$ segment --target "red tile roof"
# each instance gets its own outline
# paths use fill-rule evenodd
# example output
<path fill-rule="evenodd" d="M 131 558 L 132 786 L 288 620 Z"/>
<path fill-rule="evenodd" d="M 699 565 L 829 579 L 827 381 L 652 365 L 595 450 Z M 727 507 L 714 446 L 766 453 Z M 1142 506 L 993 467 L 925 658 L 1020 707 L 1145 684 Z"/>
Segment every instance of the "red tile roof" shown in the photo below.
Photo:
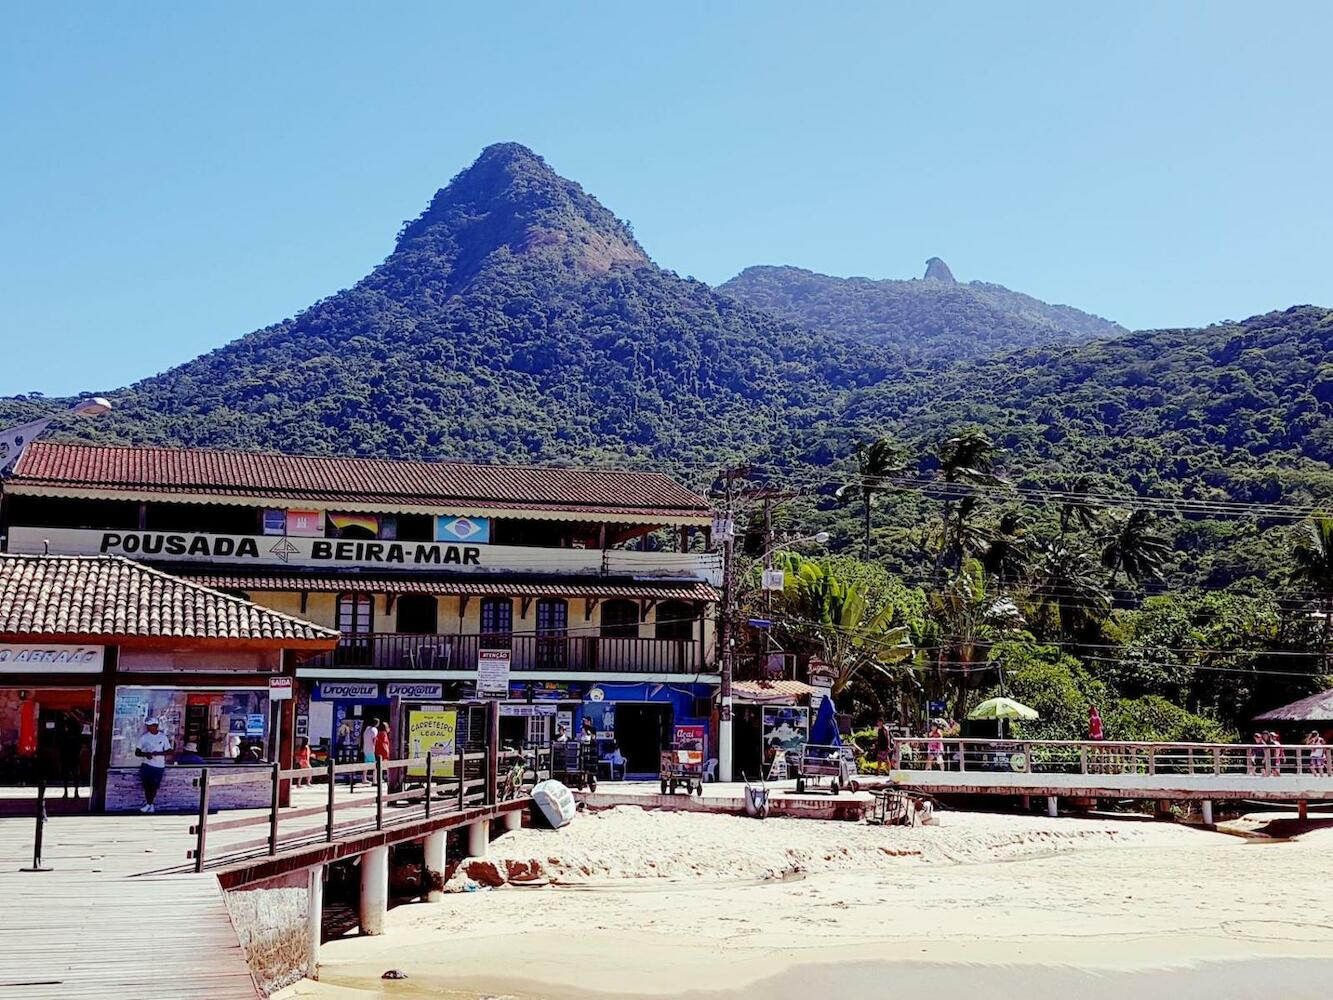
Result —
<path fill-rule="evenodd" d="M 50 638 L 65 636 L 105 639 L 109 644 L 129 638 L 259 641 L 287 644 L 297 648 L 332 649 L 339 633 L 185 580 L 119 556 L 55 556 L 0 554 L 0 636 Z"/>
<path fill-rule="evenodd" d="M 779 703 L 794 704 L 800 699 L 808 697 L 814 690 L 811 686 L 803 682 L 793 680 L 753 681 L 740 680 L 733 682 L 732 688 L 735 701 L 754 704 L 771 703 Z"/>
<path fill-rule="evenodd" d="M 585 598 L 623 598 L 717 602 L 719 593 L 707 583 L 638 583 L 632 584 L 565 582 L 515 582 L 416 576 L 365 576 L 354 573 L 314 575 L 243 573 L 219 569 L 215 572 L 187 572 L 182 578 L 216 588 L 254 592 L 345 592 L 401 594 L 430 594 L 446 596 L 556 597 Z"/>
<path fill-rule="evenodd" d="M 709 501 L 659 472 L 491 465 L 287 455 L 271 453 L 34 442 L 22 455 L 9 480 L 16 485 L 80 488 L 140 493 L 196 494 L 332 502 L 398 504 L 413 506 L 473 504 L 511 509 L 562 509 L 586 512 L 707 516 Z"/>

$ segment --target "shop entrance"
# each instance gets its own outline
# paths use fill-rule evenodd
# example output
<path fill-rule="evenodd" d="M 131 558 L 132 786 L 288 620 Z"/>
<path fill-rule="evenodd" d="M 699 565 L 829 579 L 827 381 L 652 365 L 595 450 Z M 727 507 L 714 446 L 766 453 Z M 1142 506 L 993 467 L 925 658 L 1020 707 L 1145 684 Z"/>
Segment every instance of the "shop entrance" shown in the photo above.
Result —
<path fill-rule="evenodd" d="M 397 740 L 399 735 L 393 732 L 393 725 L 390 716 L 390 704 L 386 699 L 362 702 L 342 701 L 334 702 L 332 748 L 337 764 L 362 763 L 364 759 L 362 740 L 363 731 L 372 719 L 382 723 L 389 721 L 392 739 Z"/>
<path fill-rule="evenodd" d="M 626 762 L 626 777 L 656 777 L 660 771 L 660 754 L 669 744 L 674 723 L 673 705 L 665 703 L 638 703 L 616 702 L 615 707 L 615 732 L 616 742 Z"/>
<path fill-rule="evenodd" d="M 761 712 L 759 706 L 735 705 L 733 711 L 733 732 L 732 736 L 733 758 L 733 777 L 743 776 L 755 781 L 761 774 L 767 777 L 762 743 Z"/>
<path fill-rule="evenodd" d="M 96 712 L 96 688 L 0 688 L 0 785 L 34 789 L 40 778 L 47 782 L 49 801 L 78 795 L 79 808 L 86 808 L 88 803 Z"/>

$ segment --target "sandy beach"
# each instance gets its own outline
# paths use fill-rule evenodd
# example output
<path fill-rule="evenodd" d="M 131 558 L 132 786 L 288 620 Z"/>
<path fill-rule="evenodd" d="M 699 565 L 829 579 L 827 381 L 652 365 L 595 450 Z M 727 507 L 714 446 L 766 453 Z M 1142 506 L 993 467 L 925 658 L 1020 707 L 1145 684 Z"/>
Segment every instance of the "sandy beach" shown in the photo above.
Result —
<path fill-rule="evenodd" d="M 1333 872 L 1333 830 L 1318 830 L 1285 842 L 1262 842 L 1151 821 L 942 813 L 936 826 L 903 829 L 815 821 L 642 811 L 629 807 L 583 816 L 565 831 L 522 830 L 495 840 L 485 867 L 469 866 L 490 881 L 506 874 L 524 883 L 449 895 L 444 903 L 397 907 L 384 937 L 344 939 L 325 945 L 320 983 L 301 982 L 279 994 L 281 998 L 482 997 L 558 1000 L 579 997 L 732 997 L 889 996 L 910 988 L 947 996 L 977 993 L 993 997 L 1282 997 L 1324 996 L 1333 968 L 1333 931 L 1321 890 Z M 390 967 L 407 973 L 405 981 L 381 981 Z"/>

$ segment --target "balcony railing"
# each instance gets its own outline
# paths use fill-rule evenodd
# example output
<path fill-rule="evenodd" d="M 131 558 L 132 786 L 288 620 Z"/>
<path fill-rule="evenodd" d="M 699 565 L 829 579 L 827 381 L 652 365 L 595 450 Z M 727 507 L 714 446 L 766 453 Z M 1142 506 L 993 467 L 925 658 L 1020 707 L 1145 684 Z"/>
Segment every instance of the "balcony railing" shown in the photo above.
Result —
<path fill-rule="evenodd" d="M 632 637 L 509 635 L 481 635 L 380 633 L 361 636 L 344 636 L 333 651 L 306 661 L 310 666 L 343 667 L 431 671 L 473 671 L 477 666 L 479 649 L 509 648 L 512 673 L 556 671 L 659 674 L 691 674 L 705 669 L 700 641 Z"/>

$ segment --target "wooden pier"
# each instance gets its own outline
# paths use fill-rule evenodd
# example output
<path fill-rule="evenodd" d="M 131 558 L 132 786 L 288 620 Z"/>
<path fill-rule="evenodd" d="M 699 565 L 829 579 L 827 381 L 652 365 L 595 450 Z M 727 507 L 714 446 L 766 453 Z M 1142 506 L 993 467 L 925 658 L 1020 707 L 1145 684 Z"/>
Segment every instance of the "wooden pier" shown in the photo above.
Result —
<path fill-rule="evenodd" d="M 500 800 L 495 756 L 459 753 L 457 779 L 429 780 L 433 762 L 424 757 L 388 762 L 388 772 L 380 765 L 350 765 L 301 771 L 272 770 L 272 776 L 230 772 L 220 782 L 271 781 L 274 801 L 269 808 L 210 814 L 207 807 L 208 778 L 202 779 L 199 814 L 53 815 L 45 825 L 43 858 L 47 871 L 21 871 L 33 863 L 36 798 L 26 816 L 0 820 L 0 999 L 51 1000 L 86 996 L 106 1000 L 254 1000 L 260 994 L 226 904 L 224 890 L 253 889 L 298 872 L 310 876 L 309 971 L 317 971 L 322 871 L 328 863 L 362 857 L 362 933 L 381 933 L 388 902 L 388 849 L 414 840 L 425 843 L 428 866 L 443 871 L 446 832 L 466 827 L 469 855 L 484 856 L 493 821 L 515 829 L 532 800 L 518 793 Z M 424 767 L 427 781 L 390 792 L 385 773 Z M 286 787 L 291 782 L 308 779 L 327 783 Z"/>
<path fill-rule="evenodd" d="M 912 738 L 899 740 L 890 779 L 895 785 L 934 795 L 1046 797 L 1052 813 L 1059 797 L 1086 799 L 1128 799 L 1201 802 L 1209 820 L 1213 801 L 1241 800 L 1303 803 L 1333 800 L 1333 779 L 1326 759 L 1314 756 L 1315 747 L 1302 746 L 1084 741 L 1046 741 Z"/>
<path fill-rule="evenodd" d="M 50 872 L 21 872 L 32 864 L 34 818 L 0 818 L 0 998 L 38 1000 L 95 997 L 99 1000 L 254 1000 L 259 996 L 226 907 L 216 876 L 190 874 L 151 876 L 140 874 L 181 859 L 191 844 L 187 821 L 179 816 L 108 815 L 54 816 L 45 827 L 44 860 Z"/>

